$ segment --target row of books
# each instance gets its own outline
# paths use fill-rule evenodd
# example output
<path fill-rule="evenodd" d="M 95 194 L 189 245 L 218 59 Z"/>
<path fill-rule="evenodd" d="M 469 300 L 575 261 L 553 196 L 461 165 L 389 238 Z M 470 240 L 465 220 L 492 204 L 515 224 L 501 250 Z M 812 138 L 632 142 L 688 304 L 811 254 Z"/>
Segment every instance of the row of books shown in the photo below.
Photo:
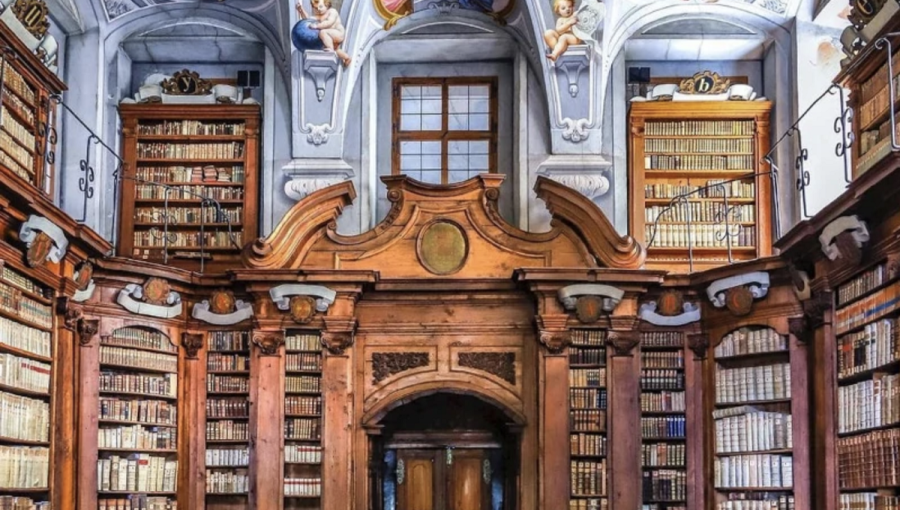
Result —
<path fill-rule="evenodd" d="M 209 352 L 224 351 L 248 351 L 250 347 L 249 333 L 244 331 L 210 331 L 207 337 L 207 347 Z"/>
<path fill-rule="evenodd" d="M 687 508 L 684 504 L 680 503 L 673 503 L 669 502 L 667 503 L 645 503 L 641 505 L 641 510 L 687 510 Z"/>
<path fill-rule="evenodd" d="M 897 461 L 900 456 L 900 429 L 894 428 L 839 439 L 837 444 L 839 476 L 839 484 L 841 489 L 849 490 L 868 487 L 895 486 L 900 485 L 900 465 Z"/>
<path fill-rule="evenodd" d="M 588 330 L 576 329 L 571 331 L 571 343 L 573 346 L 592 347 L 605 347 L 607 336 L 606 331 L 602 330 Z"/>
<path fill-rule="evenodd" d="M 135 221 L 142 223 L 194 224 L 225 223 L 241 223 L 243 211 L 242 207 L 217 209 L 211 205 L 207 207 L 140 207 L 135 209 Z"/>
<path fill-rule="evenodd" d="M 0 115 L 0 122 L 4 131 L 11 136 L 26 148 L 33 150 L 36 145 L 36 137 L 30 132 L 30 128 L 23 125 L 16 120 L 10 113 L 9 109 L 4 105 L 2 105 L 2 115 Z"/>
<path fill-rule="evenodd" d="M 244 165 L 223 166 L 207 165 L 203 166 L 197 165 L 190 166 L 178 165 L 171 166 L 137 166 L 135 177 L 141 181 L 173 183 L 227 182 L 232 183 L 243 183 L 245 179 Z"/>
<path fill-rule="evenodd" d="M 285 379 L 285 389 L 286 393 L 297 392 L 312 392 L 316 393 L 321 392 L 321 378 L 314 376 L 287 376 Z"/>
<path fill-rule="evenodd" d="M 287 496 L 321 496 L 322 482 L 321 478 L 284 478 L 284 494 Z"/>
<path fill-rule="evenodd" d="M 840 494 L 839 499 L 839 510 L 896 510 L 900 509 L 900 497 L 880 495 L 874 492 L 869 493 L 862 493 Z"/>
<path fill-rule="evenodd" d="M 12 159 L 24 168 L 30 169 L 34 168 L 34 157 L 28 149 L 23 148 L 17 140 L 4 131 L 0 133 L 0 149 L 4 152 Z"/>
<path fill-rule="evenodd" d="M 322 370 L 322 356 L 318 353 L 291 353 L 286 355 L 286 371 L 309 371 L 318 372 Z"/>
<path fill-rule="evenodd" d="M 714 486 L 719 489 L 756 487 L 765 488 L 791 488 L 793 484 L 793 460 L 791 455 L 777 455 L 764 454 L 760 455 L 744 455 L 716 458 L 714 465 Z"/>
<path fill-rule="evenodd" d="M 689 245 L 695 248 L 720 248 L 725 249 L 729 247 L 754 247 L 756 242 L 756 227 L 730 224 L 727 229 L 724 223 L 716 225 L 704 224 L 685 224 L 659 223 L 656 227 L 656 232 L 654 237 L 654 225 L 648 223 L 645 227 L 645 239 L 650 240 L 653 236 L 653 247 L 665 247 L 688 248 Z"/>
<path fill-rule="evenodd" d="M 682 444 L 662 443 L 653 443 L 649 444 L 642 444 L 641 462 L 644 467 L 684 467 L 686 464 L 686 445 Z M 671 498 L 675 500 L 681 498 Z M 656 500 L 661 498 L 652 498 Z"/>
<path fill-rule="evenodd" d="M 607 465 L 605 459 L 587 461 L 579 460 L 571 461 L 571 490 L 573 495 L 604 496 L 607 494 Z"/>
<path fill-rule="evenodd" d="M 571 369 L 569 372 L 569 383 L 570 387 L 596 387 L 598 388 L 606 386 L 606 368 L 591 368 L 589 369 Z"/>
<path fill-rule="evenodd" d="M 651 470 L 643 472 L 642 491 L 644 501 L 681 501 L 686 500 L 687 494 L 687 473 L 683 470 L 674 470 L 662 469 L 660 470 Z"/>
<path fill-rule="evenodd" d="M 20 164 L 19 162 L 2 150 L 0 150 L 0 164 L 13 171 L 19 177 L 34 185 L 36 182 L 36 178 L 34 170 L 32 167 L 26 167 Z M 2 148 L 2 143 L 0 143 L 0 148 Z"/>
<path fill-rule="evenodd" d="M 32 293 L 44 296 L 45 292 L 44 288 L 29 278 L 13 270 L 4 264 L 3 266 L 0 266 L 0 278 L 6 283 L 8 283 Z"/>
<path fill-rule="evenodd" d="M 686 434 L 686 418 L 683 416 L 677 416 L 647 417 L 645 416 L 641 418 L 641 431 L 642 437 L 646 439 L 663 438 L 684 438 Z"/>
<path fill-rule="evenodd" d="M 642 390 L 683 390 L 685 382 L 684 373 L 682 370 L 672 369 L 641 369 L 640 384 Z"/>
<path fill-rule="evenodd" d="M 99 390 L 103 392 L 139 393 L 177 398 L 177 374 L 138 374 L 104 371 L 100 371 Z"/>
<path fill-rule="evenodd" d="M 249 423 L 245 421 L 217 420 L 211 422 L 207 422 L 206 427 L 206 439 L 210 441 L 221 440 L 249 440 Z"/>
<path fill-rule="evenodd" d="M 664 332 L 642 332 L 640 338 L 642 348 L 643 347 L 669 347 L 678 348 L 682 347 L 684 343 L 683 334 L 679 332 L 666 331 Z"/>
<path fill-rule="evenodd" d="M 207 469 L 206 474 L 206 494 L 243 494 L 249 492 L 249 476 L 246 470 L 227 470 L 229 471 Z"/>
<path fill-rule="evenodd" d="M 303 334 L 301 335 L 289 335 L 285 337 L 285 348 L 289 351 L 300 351 L 321 352 L 322 346 L 319 335 L 309 334 Z"/>
<path fill-rule="evenodd" d="M 245 417 L 249 417 L 249 402 L 244 399 L 233 399 L 211 398 L 206 400 L 206 414 L 207 418 L 222 418 Z"/>
<path fill-rule="evenodd" d="M 607 405 L 607 393 L 606 389 L 600 388 L 570 388 L 570 407 L 574 409 L 606 409 Z"/>
<path fill-rule="evenodd" d="M 773 494 L 768 497 L 757 493 L 749 494 L 735 494 L 733 493 L 728 496 L 733 497 L 739 496 L 747 499 L 733 499 L 721 502 L 716 506 L 716 510 L 794 510 L 794 498 L 792 495 L 780 494 L 782 495 Z"/>
<path fill-rule="evenodd" d="M 876 96 L 882 90 L 887 86 L 889 74 L 889 64 L 886 62 L 867 80 L 860 84 L 860 102 L 867 102 Z M 900 54 L 894 53 L 892 65 L 895 73 L 900 72 Z"/>
<path fill-rule="evenodd" d="M 835 321 L 836 333 L 840 335 L 863 324 L 876 320 L 897 309 L 900 299 L 900 282 L 895 282 L 843 308 L 839 308 L 835 313 Z"/>
<path fill-rule="evenodd" d="M 738 153 L 747 154 L 754 152 L 754 144 L 752 138 L 734 139 L 708 138 L 692 139 L 651 139 L 644 139 L 644 150 L 648 153 L 711 153 L 715 154 Z"/>
<path fill-rule="evenodd" d="M 684 354 L 682 350 L 677 351 L 663 352 L 641 352 L 641 364 L 643 368 L 684 368 Z"/>
<path fill-rule="evenodd" d="M 243 142 L 208 143 L 188 144 L 166 143 L 148 143 L 142 142 L 137 144 L 137 157 L 149 159 L 206 159 L 210 160 L 227 159 L 239 159 L 243 157 L 244 147 Z"/>
<path fill-rule="evenodd" d="M 174 355 L 116 347 L 100 345 L 100 361 L 101 365 L 108 364 L 133 367 L 135 369 L 140 369 L 159 370 L 177 374 L 178 356 Z"/>
<path fill-rule="evenodd" d="M 888 155 L 893 152 L 893 140 L 900 140 L 900 122 L 896 126 L 889 117 L 881 125 L 860 134 L 860 156 L 857 160 L 856 171 L 860 175 L 874 166 Z"/>
<path fill-rule="evenodd" d="M 298 396 L 286 396 L 284 400 L 285 404 L 285 413 L 289 415 L 319 415 L 322 411 L 322 397 Z"/>
<path fill-rule="evenodd" d="M 642 412 L 682 412 L 686 410 L 685 399 L 685 392 L 660 391 L 651 393 L 641 393 L 640 398 L 640 408 Z"/>
<path fill-rule="evenodd" d="M 646 155 L 645 160 L 645 170 L 676 171 L 696 171 L 719 170 L 742 171 L 753 172 L 755 157 L 751 155 Z"/>
<path fill-rule="evenodd" d="M 605 498 L 578 498 L 576 499 L 571 499 L 569 505 L 569 510 L 609 510 L 609 500 Z"/>
<path fill-rule="evenodd" d="M 46 501 L 37 501 L 29 497 L 15 496 L 0 496 L 0 510 L 51 510 L 51 503 Z"/>
<path fill-rule="evenodd" d="M 755 134 L 754 121 L 735 121 L 659 121 L 645 122 L 645 135 L 650 136 L 751 136 Z"/>
<path fill-rule="evenodd" d="M 24 121 L 27 126 L 35 127 L 35 110 L 19 97 L 13 94 L 4 94 L 3 98 L 6 102 L 6 106 Z"/>
<path fill-rule="evenodd" d="M 135 190 L 135 200 L 199 200 L 203 198 L 218 200 L 244 200 L 244 187 L 191 185 L 171 185 L 137 184 Z"/>
<path fill-rule="evenodd" d="M 870 292 L 883 284 L 887 279 L 887 264 L 881 263 L 861 273 L 849 281 L 838 287 L 837 292 L 837 296 L 838 306 L 842 306 L 849 302 Z"/>
<path fill-rule="evenodd" d="M 230 232 L 226 231 L 208 232 L 169 232 L 164 235 L 160 232 L 148 231 L 134 232 L 134 246 L 144 248 L 156 248 L 174 250 L 188 248 L 198 248 L 202 246 L 213 248 L 233 248 L 238 249 L 242 242 L 242 230 L 234 230 Z"/>
<path fill-rule="evenodd" d="M 43 489 L 49 487 L 49 449 L 44 447 L 0 446 L 0 487 L 8 489 L 27 489 L 36 488 Z"/>
<path fill-rule="evenodd" d="M 292 444 L 284 446 L 284 462 L 289 463 L 314 464 L 322 463 L 322 446 Z"/>
<path fill-rule="evenodd" d="M 178 465 L 177 460 L 145 453 L 141 453 L 123 457 L 114 454 L 108 458 L 97 459 L 98 491 L 172 492 L 176 491 L 177 471 Z"/>
<path fill-rule="evenodd" d="M 48 403 L 43 401 L 0 391 L 0 437 L 28 441 L 49 441 L 50 415 L 50 407 Z"/>
<path fill-rule="evenodd" d="M 229 392 L 244 393 L 249 392 L 249 378 L 246 376 L 233 376 L 210 374 L 207 377 L 207 392 Z"/>
<path fill-rule="evenodd" d="M 134 421 L 156 425 L 168 425 L 175 426 L 177 422 L 177 406 L 166 401 L 152 400 L 140 400 L 112 398 L 100 397 L 99 402 L 100 411 L 99 418 L 103 420 Z"/>
<path fill-rule="evenodd" d="M 709 223 L 725 223 L 726 217 L 729 223 L 743 223 L 755 221 L 755 205 L 749 204 L 728 204 L 727 208 L 725 202 L 703 201 L 691 201 L 686 203 L 679 202 L 671 205 L 656 205 L 645 208 L 645 222 L 652 222 L 683 223 L 687 222 L 694 223 L 702 222 Z"/>
<path fill-rule="evenodd" d="M 582 433 L 570 434 L 570 454 L 582 456 L 603 456 L 607 455 L 607 439 L 605 435 Z"/>
<path fill-rule="evenodd" d="M 871 99 L 864 103 L 859 107 L 859 126 L 868 127 L 873 121 L 887 112 L 892 103 L 889 84 L 885 81 L 885 85 Z M 892 104 L 896 105 L 900 99 L 900 75 L 895 75 L 892 79 L 895 96 Z"/>
<path fill-rule="evenodd" d="M 174 353 L 178 352 L 177 346 L 171 342 L 169 338 L 161 332 L 153 330 L 130 327 L 115 330 L 111 336 L 103 338 L 103 344 L 116 346 L 129 347 L 134 347 L 144 349 L 151 349 L 165 352 Z"/>
<path fill-rule="evenodd" d="M 165 450 L 177 450 L 177 429 L 172 427 L 146 427 L 139 425 L 132 426 L 104 427 L 98 428 L 98 447 L 102 449 L 135 449 L 146 450 L 150 449 Z"/>
<path fill-rule="evenodd" d="M 717 364 L 715 373 L 716 389 L 715 403 L 724 404 L 783 399 L 791 398 L 791 366 L 788 362 L 757 366 L 726 369 Z"/>
<path fill-rule="evenodd" d="M 169 120 L 165 120 L 160 122 L 152 123 L 143 122 L 137 126 L 137 135 L 201 135 L 205 136 L 212 135 L 243 135 L 245 128 L 245 122 L 220 121 L 179 120 L 175 121 Z"/>
<path fill-rule="evenodd" d="M 752 181 L 748 182 L 743 180 L 710 179 L 703 181 L 703 185 L 675 184 L 669 182 L 645 184 L 645 198 L 674 198 L 678 196 L 687 195 L 688 200 L 716 198 L 755 198 L 755 186 Z M 691 178 L 690 182 L 697 182 Z"/>
<path fill-rule="evenodd" d="M 165 496 L 152 496 L 144 494 L 131 494 L 124 498 L 118 498 L 114 499 L 108 498 L 104 498 L 98 499 L 98 510 L 177 510 L 177 502 L 174 498 L 170 498 Z"/>
<path fill-rule="evenodd" d="M 838 433 L 849 433 L 861 430 L 900 423 L 900 375 L 895 374 L 838 388 Z"/>
<path fill-rule="evenodd" d="M 13 66 L 8 64 L 4 60 L 3 71 L 3 86 L 13 91 L 31 105 L 34 105 L 36 99 L 34 89 L 29 85 L 21 74 Z"/>
<path fill-rule="evenodd" d="M 227 354 L 211 352 L 207 355 L 207 372 L 228 371 L 250 371 L 250 359 L 249 355 L 241 354 Z"/>
<path fill-rule="evenodd" d="M 0 353 L 0 384 L 37 392 L 49 393 L 50 387 L 51 366 L 49 364 L 9 354 Z"/>
<path fill-rule="evenodd" d="M 284 429 L 285 429 L 284 438 L 290 440 L 319 440 L 321 436 L 321 431 L 319 419 L 301 418 L 291 418 L 285 420 Z"/>
<path fill-rule="evenodd" d="M 865 326 L 863 330 L 845 335 L 838 339 L 838 351 L 837 355 L 838 369 L 838 378 L 844 378 L 862 372 L 880 367 L 900 359 L 900 346 L 897 341 L 896 319 L 883 319 Z"/>
<path fill-rule="evenodd" d="M 572 365 L 605 365 L 606 361 L 606 349 L 598 348 L 569 347 L 569 363 Z"/>
<path fill-rule="evenodd" d="M 787 337 L 770 328 L 749 328 L 745 327 L 734 331 L 724 336 L 719 344 L 714 348 L 714 357 L 719 358 L 751 354 L 788 351 Z"/>
<path fill-rule="evenodd" d="M 50 306 L 39 302 L 23 294 L 22 290 L 10 285 L 4 283 L 0 283 L 0 308 L 9 313 L 36 324 L 41 327 L 48 328 L 52 327 L 52 310 Z"/>
<path fill-rule="evenodd" d="M 716 453 L 756 452 L 777 449 L 789 449 L 793 447 L 792 429 L 792 415 L 788 413 L 768 412 L 755 410 L 741 415 L 715 419 L 715 443 Z"/>
<path fill-rule="evenodd" d="M 243 467 L 249 465 L 250 452 L 248 447 L 239 447 L 235 448 L 207 448 L 205 457 L 207 467 Z"/>
<path fill-rule="evenodd" d="M 575 432 L 604 432 L 606 425 L 606 412 L 602 409 L 574 409 L 570 411 L 570 431 Z"/>

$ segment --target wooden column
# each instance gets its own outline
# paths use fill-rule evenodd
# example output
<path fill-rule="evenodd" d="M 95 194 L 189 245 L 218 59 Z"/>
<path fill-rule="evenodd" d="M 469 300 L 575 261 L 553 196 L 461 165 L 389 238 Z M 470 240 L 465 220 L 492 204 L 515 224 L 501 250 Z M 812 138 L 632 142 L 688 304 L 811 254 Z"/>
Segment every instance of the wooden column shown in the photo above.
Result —
<path fill-rule="evenodd" d="M 250 429 L 251 439 L 251 459 L 255 459 L 250 472 L 250 507 L 256 510 L 281 510 L 283 506 L 283 481 L 284 475 L 283 460 L 284 370 L 284 330 L 254 330 L 252 334 L 251 365 L 250 395 L 251 399 Z"/>
<path fill-rule="evenodd" d="M 75 428 L 78 432 L 77 449 L 77 470 L 78 480 L 76 509 L 90 509 L 97 508 L 97 474 L 99 411 L 98 399 L 99 395 L 98 369 L 99 365 L 99 337 L 96 335 L 86 336 L 79 337 L 74 369 L 77 378 L 75 383 L 76 399 L 76 419 Z"/>
<path fill-rule="evenodd" d="M 704 333 L 687 334 L 687 345 L 689 349 L 685 357 L 685 391 L 687 446 L 687 498 L 688 508 L 705 508 L 707 494 L 706 487 L 709 482 L 705 461 L 706 430 L 714 430 L 708 423 L 708 415 L 704 403 L 704 371 L 710 344 L 708 334 Z"/>
<path fill-rule="evenodd" d="M 540 422 L 539 427 L 540 474 L 541 486 L 539 508 L 547 510 L 569 508 L 570 484 L 569 394 L 567 348 L 570 342 L 570 335 L 567 328 L 568 314 L 543 314 L 538 317 L 539 339 L 543 347 L 540 352 L 538 393 Z"/>
<path fill-rule="evenodd" d="M 179 460 L 178 481 L 179 507 L 184 506 L 188 508 L 202 508 L 205 503 L 205 397 L 205 362 L 200 360 L 206 358 L 199 355 L 203 351 L 204 337 L 202 333 L 183 332 L 181 341 L 184 354 L 179 365 L 179 381 L 178 385 L 179 399 L 179 431 L 178 440 Z"/>
<path fill-rule="evenodd" d="M 627 330 L 615 329 L 609 332 L 608 343 L 607 379 L 609 383 L 608 398 L 608 447 L 609 457 L 607 465 L 610 487 L 610 509 L 635 509 L 640 507 L 642 474 L 641 467 L 641 441 L 639 396 L 640 358 L 633 354 L 640 341 L 640 333 L 633 327 Z M 613 328 L 625 317 L 613 317 Z"/>
<path fill-rule="evenodd" d="M 322 509 L 350 510 L 352 503 L 351 479 L 352 435 L 352 361 L 354 333 L 356 322 L 353 317 L 338 317 L 330 316 L 324 318 L 326 330 L 322 332 L 322 343 L 327 351 L 323 360 L 322 385 L 323 393 L 323 444 L 322 477 L 323 488 L 322 499 Z"/>

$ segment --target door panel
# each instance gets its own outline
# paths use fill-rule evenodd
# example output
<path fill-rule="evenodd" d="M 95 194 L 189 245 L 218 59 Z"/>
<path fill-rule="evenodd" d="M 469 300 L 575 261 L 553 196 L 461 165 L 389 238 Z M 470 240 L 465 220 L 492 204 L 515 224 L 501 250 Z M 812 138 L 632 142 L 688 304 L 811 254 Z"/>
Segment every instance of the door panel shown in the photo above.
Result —
<path fill-rule="evenodd" d="M 490 510 L 490 474 L 487 481 L 485 481 L 485 461 L 487 457 L 485 450 L 454 450 L 452 463 L 449 468 L 448 481 L 449 509 L 456 510 Z"/>
<path fill-rule="evenodd" d="M 474 449 L 454 449 L 449 451 L 442 449 L 410 450 L 397 450 L 397 471 L 396 478 L 397 510 L 492 510 L 491 480 L 493 468 L 489 460 L 489 451 Z"/>
<path fill-rule="evenodd" d="M 431 451 L 405 450 L 398 453 L 397 492 L 398 510 L 436 510 L 434 489 L 435 485 L 435 452 Z"/>

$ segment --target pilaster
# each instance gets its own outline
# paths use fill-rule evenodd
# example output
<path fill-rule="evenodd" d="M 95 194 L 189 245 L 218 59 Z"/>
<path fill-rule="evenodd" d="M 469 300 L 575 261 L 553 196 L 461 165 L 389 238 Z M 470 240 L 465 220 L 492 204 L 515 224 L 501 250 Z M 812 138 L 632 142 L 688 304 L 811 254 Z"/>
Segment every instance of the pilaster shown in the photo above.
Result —
<path fill-rule="evenodd" d="M 283 413 L 284 409 L 284 331 L 270 326 L 262 326 L 251 331 L 251 369 L 250 390 L 251 406 L 250 419 L 251 441 L 251 458 L 257 459 L 250 472 L 250 507 L 259 510 L 280 510 L 283 505 L 283 459 L 282 438 L 284 427 Z"/>
<path fill-rule="evenodd" d="M 640 457 L 641 441 L 640 434 L 635 431 L 636 424 L 640 424 L 640 408 L 638 398 L 640 391 L 639 381 L 640 373 L 640 357 L 636 348 L 640 342 L 640 334 L 637 328 L 637 317 L 627 316 L 615 316 L 610 318 L 612 329 L 608 334 L 607 365 L 607 380 L 610 387 L 608 399 L 608 451 L 609 455 L 608 468 L 610 508 L 640 508 L 641 495 L 636 489 L 636 480 L 642 480 Z"/>

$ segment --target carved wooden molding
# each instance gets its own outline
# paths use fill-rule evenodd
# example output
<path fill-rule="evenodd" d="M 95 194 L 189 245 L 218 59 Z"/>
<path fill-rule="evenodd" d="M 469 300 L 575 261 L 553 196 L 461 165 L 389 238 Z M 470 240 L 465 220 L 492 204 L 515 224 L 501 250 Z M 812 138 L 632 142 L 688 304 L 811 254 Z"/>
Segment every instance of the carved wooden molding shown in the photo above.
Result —
<path fill-rule="evenodd" d="M 834 300 L 834 296 L 832 291 L 819 291 L 813 293 L 811 299 L 802 302 L 802 304 L 807 325 L 812 331 L 825 325 L 826 313 L 832 309 Z"/>
<path fill-rule="evenodd" d="M 459 366 L 466 367 L 485 372 L 496 376 L 504 380 L 512 385 L 516 385 L 516 375 L 515 364 L 516 356 L 515 352 L 459 352 Z"/>
<path fill-rule="evenodd" d="M 865 221 L 860 221 L 856 215 L 851 216 L 843 216 L 834 220 L 825 227 L 819 237 L 822 250 L 829 260 L 835 261 L 839 258 L 852 265 L 858 264 L 862 256 L 861 249 L 864 244 L 869 241 L 870 237 Z"/>
<path fill-rule="evenodd" d="M 375 352 L 372 356 L 372 363 L 373 383 L 376 384 L 394 375 L 416 368 L 428 366 L 430 362 L 430 354 L 427 352 Z"/>
<path fill-rule="evenodd" d="M 788 318 L 788 325 L 789 333 L 802 343 L 807 344 L 811 341 L 814 335 L 814 331 L 809 326 L 809 322 L 805 316 L 801 316 L 799 317 L 794 317 Z"/>
<path fill-rule="evenodd" d="M 184 69 L 173 74 L 171 78 L 165 80 L 160 84 L 165 94 L 172 95 L 207 95 L 212 92 L 213 84 L 207 80 L 200 78 L 199 73 Z"/>
<path fill-rule="evenodd" d="M 695 353 L 695 359 L 700 360 L 706 359 L 710 342 L 708 334 L 704 333 L 697 334 L 688 334 L 688 347 Z"/>
<path fill-rule="evenodd" d="M 186 355 L 188 359 L 197 359 L 198 353 L 202 347 L 204 342 L 204 335 L 201 333 L 194 333 L 184 332 L 182 335 L 182 346 L 185 350 Z"/>
<path fill-rule="evenodd" d="M 330 354 L 335 355 L 343 355 L 347 349 L 351 347 L 354 343 L 354 335 L 353 331 L 323 331 L 321 334 L 321 343 Z"/>
<path fill-rule="evenodd" d="M 714 281 L 707 289 L 707 294 L 712 304 L 717 308 L 725 307 L 736 316 L 744 316 L 750 313 L 755 299 L 762 299 L 766 297 L 770 283 L 770 278 L 767 272 L 758 271 L 733 276 Z"/>
<path fill-rule="evenodd" d="M 726 92 L 731 85 L 730 80 L 721 76 L 715 72 L 707 70 L 695 74 L 693 77 L 682 80 L 679 86 L 679 92 L 686 94 L 696 94 L 707 95 L 720 94 Z"/>
<path fill-rule="evenodd" d="M 624 291 L 612 286 L 600 284 L 576 284 L 559 289 L 557 297 L 567 311 L 574 310 L 579 321 L 588 324 L 597 322 L 603 314 L 611 313 L 623 298 Z"/>
<path fill-rule="evenodd" d="M 86 346 L 90 344 L 96 336 L 99 331 L 99 319 L 79 319 L 77 326 L 76 331 L 80 345 Z"/>
<path fill-rule="evenodd" d="M 632 356 L 634 348 L 640 343 L 640 333 L 637 331 L 610 331 L 606 343 L 614 349 L 613 356 L 619 357 Z"/>
<path fill-rule="evenodd" d="M 279 349 L 284 343 L 284 335 L 280 332 L 254 332 L 252 338 L 253 343 L 258 347 L 262 356 L 275 356 L 279 355 Z"/>
<path fill-rule="evenodd" d="M 542 314 L 537 317 L 539 341 L 546 349 L 551 354 L 560 354 L 570 345 L 571 341 L 570 333 L 567 327 L 568 319 L 568 314 Z"/>

